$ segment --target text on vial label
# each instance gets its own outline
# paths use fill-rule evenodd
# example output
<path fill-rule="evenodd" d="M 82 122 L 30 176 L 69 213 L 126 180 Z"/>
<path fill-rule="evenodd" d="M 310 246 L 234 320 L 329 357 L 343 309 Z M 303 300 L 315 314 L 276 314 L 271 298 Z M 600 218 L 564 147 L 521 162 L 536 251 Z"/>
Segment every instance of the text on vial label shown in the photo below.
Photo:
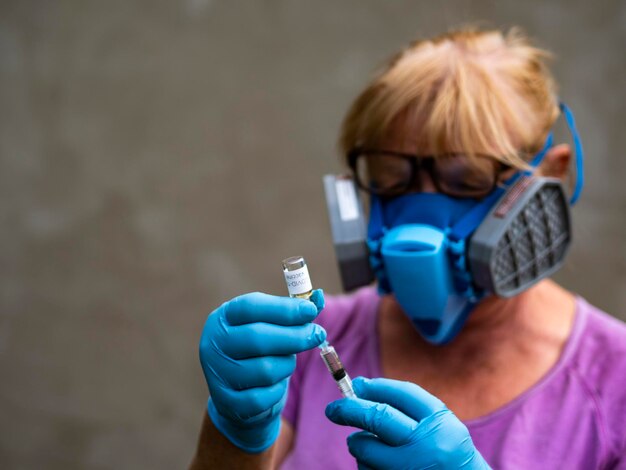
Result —
<path fill-rule="evenodd" d="M 289 295 L 297 295 L 302 294 L 308 292 L 312 290 L 312 286 L 307 267 L 305 266 L 293 271 L 284 270 L 285 279 L 287 284 Z"/>

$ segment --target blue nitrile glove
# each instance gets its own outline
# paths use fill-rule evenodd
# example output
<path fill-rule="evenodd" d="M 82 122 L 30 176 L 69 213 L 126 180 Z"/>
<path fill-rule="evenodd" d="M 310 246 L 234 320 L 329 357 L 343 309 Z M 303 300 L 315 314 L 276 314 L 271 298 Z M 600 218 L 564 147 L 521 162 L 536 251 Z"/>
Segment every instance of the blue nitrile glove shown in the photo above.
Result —
<path fill-rule="evenodd" d="M 273 444 L 279 433 L 281 412 L 286 402 L 288 381 L 296 366 L 296 353 L 316 347 L 326 339 L 326 332 L 321 326 L 310 323 L 324 307 L 324 296 L 322 290 L 315 290 L 310 300 L 273 296 L 260 293 L 245 294 L 225 303 L 209 315 L 204 327 L 200 342 L 200 360 L 209 389 L 208 413 L 216 428 L 236 446 L 249 453 L 261 452 Z"/>
<path fill-rule="evenodd" d="M 365 430 L 348 436 L 349 451 L 355 457 L 360 468 L 385 469 L 486 469 L 490 468 L 474 445 L 467 428 L 440 400 L 413 383 L 386 379 L 366 379 L 358 376 L 353 383 L 358 398 L 345 398 L 330 403 L 326 409 L 326 416 L 337 424 L 357 427 Z"/>

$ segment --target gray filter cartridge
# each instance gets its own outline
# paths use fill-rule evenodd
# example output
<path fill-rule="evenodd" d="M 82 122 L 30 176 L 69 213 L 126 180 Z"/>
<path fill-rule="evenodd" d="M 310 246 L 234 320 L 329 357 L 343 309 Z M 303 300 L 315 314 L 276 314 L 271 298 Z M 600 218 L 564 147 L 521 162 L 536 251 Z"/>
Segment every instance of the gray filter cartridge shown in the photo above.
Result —
<path fill-rule="evenodd" d="M 342 284 L 346 292 L 371 283 L 374 279 L 368 260 L 369 254 L 366 243 L 366 225 L 362 205 L 352 178 L 340 175 L 326 175 L 323 179 L 332 236 L 339 267 Z"/>
<path fill-rule="evenodd" d="M 515 184 L 490 212 L 471 238 L 469 249 L 470 267 L 475 283 L 481 287 L 502 297 L 510 297 L 526 289 L 538 281 L 552 274 L 562 265 L 572 237 L 569 205 L 561 181 L 553 178 L 533 177 L 523 177 Z"/>

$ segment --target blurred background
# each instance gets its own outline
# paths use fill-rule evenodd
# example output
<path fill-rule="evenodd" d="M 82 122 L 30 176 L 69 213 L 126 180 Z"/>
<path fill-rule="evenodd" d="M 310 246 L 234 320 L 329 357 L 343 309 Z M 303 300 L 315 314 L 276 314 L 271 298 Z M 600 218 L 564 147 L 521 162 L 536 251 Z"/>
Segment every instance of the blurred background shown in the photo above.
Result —
<path fill-rule="evenodd" d="M 626 2 L 620 1 L 467 0 L 438 2 L 353 0 L 298 1 L 154 0 L 63 1 L 3 0 L 0 4 L 0 332 L 0 467 L 14 469 L 167 469 L 187 467 L 194 450 L 207 395 L 197 356 L 198 339 L 207 313 L 233 295 L 254 290 L 285 294 L 280 259 L 299 253 L 307 258 L 314 284 L 336 294 L 340 289 L 321 183 L 323 173 L 342 171 L 336 148 L 337 129 L 347 107 L 377 66 L 411 39 L 431 35 L 468 22 L 495 27 L 519 25 L 557 57 L 553 66 L 563 97 L 575 112 L 587 155 L 586 188 L 575 210 L 575 246 L 557 280 L 619 318 L 626 319 L 626 174 L 625 91 Z"/>

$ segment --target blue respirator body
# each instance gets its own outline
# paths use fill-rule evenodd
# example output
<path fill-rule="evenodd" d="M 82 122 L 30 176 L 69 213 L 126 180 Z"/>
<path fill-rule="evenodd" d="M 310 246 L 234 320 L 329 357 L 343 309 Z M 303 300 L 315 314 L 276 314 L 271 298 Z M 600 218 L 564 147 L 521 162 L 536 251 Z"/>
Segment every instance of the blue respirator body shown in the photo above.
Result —
<path fill-rule="evenodd" d="M 490 293 L 504 297 L 516 295 L 557 270 L 562 264 L 571 241 L 571 225 L 569 208 L 579 197 L 583 183 L 583 152 L 572 114 L 565 104 L 561 105 L 575 144 L 577 173 L 576 186 L 569 202 L 559 179 L 532 176 L 531 172 L 519 172 L 481 200 L 457 198 L 438 193 L 411 193 L 386 200 L 371 195 L 369 222 L 366 227 L 354 185 L 344 177 L 325 176 L 325 186 L 332 231 L 342 279 L 346 291 L 364 285 L 376 278 L 380 294 L 393 294 L 415 327 L 425 339 L 435 344 L 444 344 L 455 337 L 478 302 Z M 529 164 L 537 168 L 552 144 L 551 133 L 543 148 Z"/>

